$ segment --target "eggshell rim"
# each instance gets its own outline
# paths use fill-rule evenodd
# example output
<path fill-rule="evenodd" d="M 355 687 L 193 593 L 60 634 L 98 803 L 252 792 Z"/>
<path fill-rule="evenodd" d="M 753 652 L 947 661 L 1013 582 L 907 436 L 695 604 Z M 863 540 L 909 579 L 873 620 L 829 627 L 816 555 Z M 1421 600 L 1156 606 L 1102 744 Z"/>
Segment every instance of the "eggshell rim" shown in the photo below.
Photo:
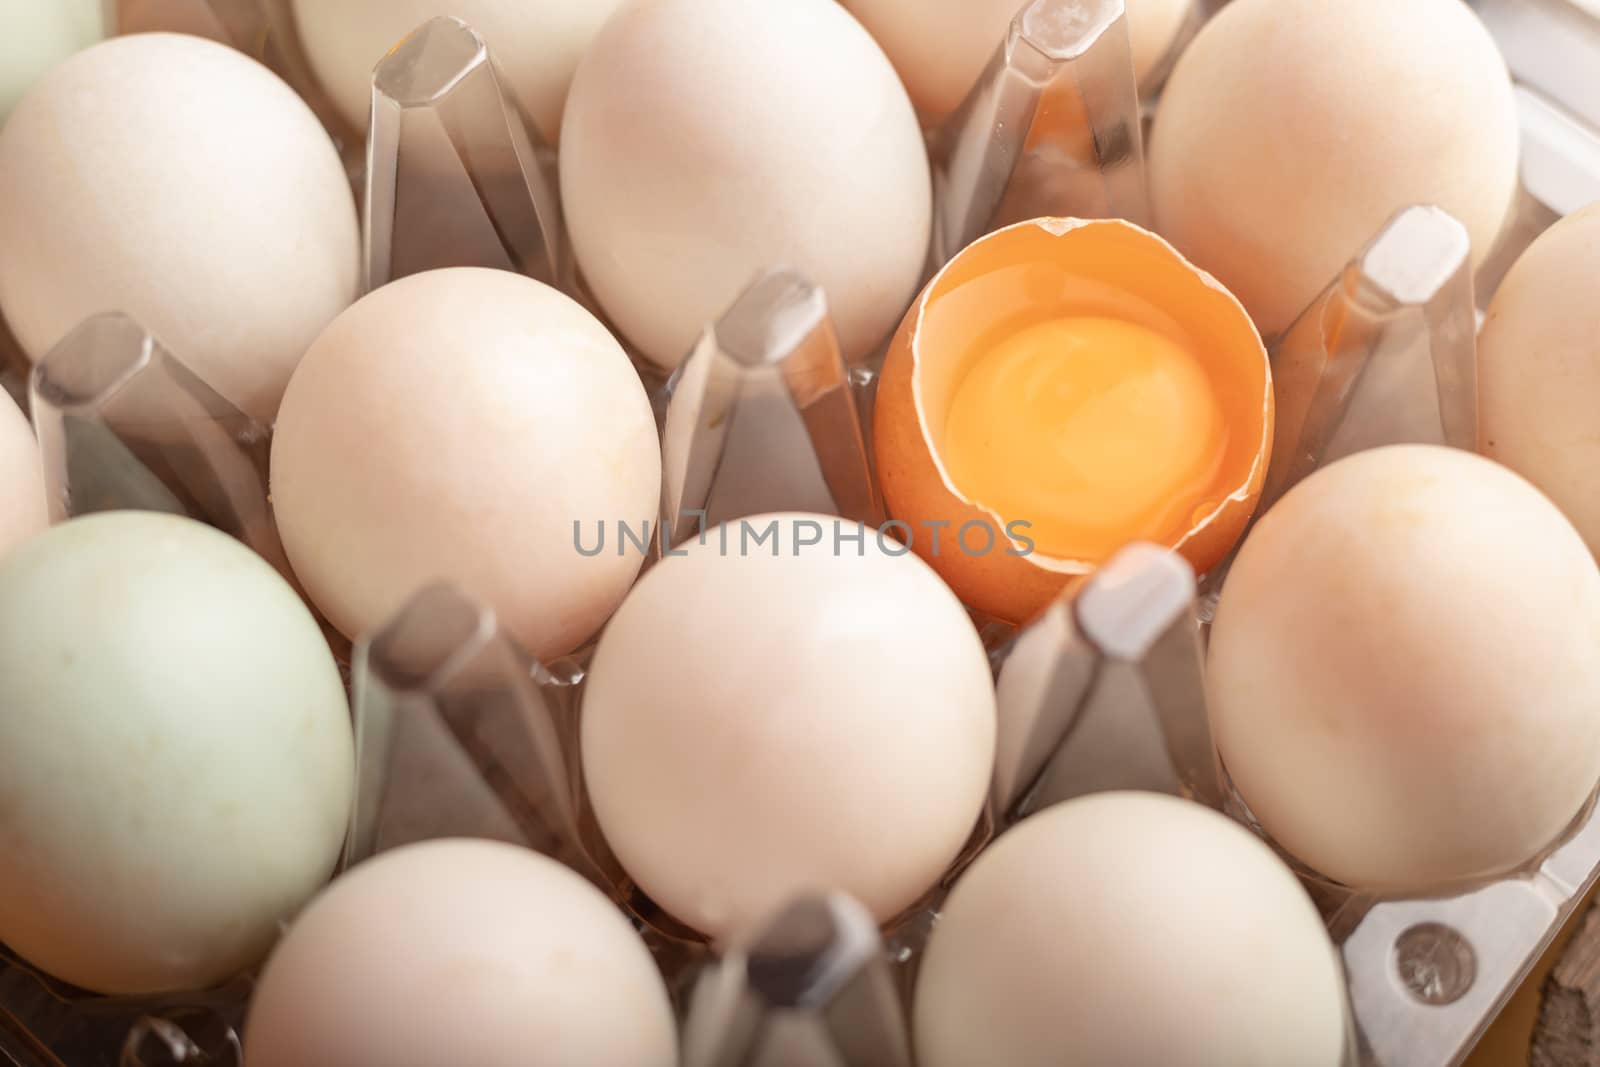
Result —
<path fill-rule="evenodd" d="M 1036 227 L 1057 238 L 1064 238 L 1077 231 L 1098 226 L 1119 227 L 1155 243 L 1207 288 L 1225 298 L 1254 336 L 1263 366 L 1262 432 L 1251 466 L 1238 487 L 1220 499 L 1210 512 L 1168 547 L 1179 552 L 1235 505 L 1249 505 L 1263 484 L 1266 464 L 1270 462 L 1273 433 L 1272 409 L 1274 401 L 1271 359 L 1254 321 L 1238 298 L 1210 273 L 1197 266 L 1161 235 L 1124 219 L 1088 219 L 1053 216 L 1020 221 L 994 230 L 967 245 L 934 273 L 916 298 L 914 317 L 907 345 L 911 361 L 909 374 L 912 399 L 919 435 L 946 491 L 958 501 L 988 517 L 1007 539 L 1019 549 L 1022 544 L 1008 534 L 1004 519 L 991 508 L 974 500 L 954 485 L 941 456 L 929 438 L 923 396 L 919 339 L 929 302 L 949 268 L 980 245 L 1026 227 Z M 1051 557 L 1035 550 L 1018 557 L 1041 569 L 1069 577 L 1091 574 L 1101 565 L 1078 559 Z"/>

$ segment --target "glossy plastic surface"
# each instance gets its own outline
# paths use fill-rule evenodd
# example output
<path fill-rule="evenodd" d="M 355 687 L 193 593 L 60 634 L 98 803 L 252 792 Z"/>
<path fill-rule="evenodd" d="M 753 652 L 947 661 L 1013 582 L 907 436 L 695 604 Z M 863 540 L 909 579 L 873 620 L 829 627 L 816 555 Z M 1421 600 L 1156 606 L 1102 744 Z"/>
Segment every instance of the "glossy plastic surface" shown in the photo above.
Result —
<path fill-rule="evenodd" d="M 117 312 L 94 316 L 67 335 L 32 370 L 28 401 L 42 456 L 52 522 L 106 510 L 133 509 L 161 511 L 195 518 L 243 540 L 287 576 L 289 570 L 271 513 L 267 474 L 270 428 L 233 407 L 132 319 Z"/>
<path fill-rule="evenodd" d="M 1000 671 L 998 681 L 1000 729 L 992 808 L 1002 828 L 1053 803 L 1100 790 L 1137 788 L 1183 795 L 1219 807 L 1223 793 L 1204 707 L 1194 573 L 1182 557 L 1153 545 L 1137 544 L 1121 551 L 1082 585 L 1073 598 L 1059 600 L 1017 638 Z"/>
<path fill-rule="evenodd" d="M 1475 446 L 1477 402 L 1474 292 L 1467 232 L 1459 222 L 1437 207 L 1417 206 L 1401 210 L 1272 347 L 1272 361 L 1277 413 L 1274 453 L 1259 508 L 1264 512 L 1295 484 L 1323 465 L 1363 449 L 1398 443 L 1440 444 L 1469 449 Z"/>
<path fill-rule="evenodd" d="M 1092 218 L 1117 217 L 1144 224 L 1148 216 L 1141 115 L 1124 0 L 1033 0 L 1019 12 L 995 57 L 964 103 L 931 139 L 930 149 L 935 175 L 935 225 L 931 261 L 936 268 L 981 235 L 1014 222 L 1044 216 Z"/>
<path fill-rule="evenodd" d="M 1273 454 L 1253 523 L 1304 478 L 1328 463 L 1365 449 L 1394 444 L 1436 444 L 1472 450 L 1476 446 L 1477 394 L 1476 343 L 1477 319 L 1468 235 L 1459 221 L 1437 207 L 1417 205 L 1399 211 L 1270 347 L 1276 414 Z M 1232 555 L 1204 576 L 1201 617 L 1209 623 L 1232 559 Z"/>
<path fill-rule="evenodd" d="M 675 990 L 701 979 L 689 1019 L 691 1064 L 764 1064 L 790 1049 L 801 1063 L 904 1066 L 902 1000 L 940 895 L 880 936 L 843 897 L 802 900 L 751 943 L 702 973 L 706 950 L 668 923 L 623 877 L 586 819 L 573 739 L 582 664 L 536 665 L 510 644 L 484 609 L 448 587 L 432 587 L 357 652 L 355 675 L 363 777 L 346 862 L 410 839 L 462 833 L 516 840 L 561 856 L 607 887 L 643 930 Z M 1473 0 L 1510 57 L 1524 122 L 1524 191 L 1500 250 L 1472 284 L 1454 220 L 1423 204 L 1400 213 L 1275 346 L 1281 422 L 1272 498 L 1319 465 L 1356 449 L 1406 439 L 1471 445 L 1473 312 L 1516 253 L 1558 216 L 1600 195 L 1600 141 L 1589 87 L 1600 68 L 1600 23 L 1570 0 Z M 1194 577 L 1174 557 L 1148 546 L 1131 548 L 1039 619 L 998 657 L 1004 721 L 991 814 L 1001 826 L 1046 803 L 1092 789 L 1133 785 L 1185 794 L 1248 818 L 1212 757 L 1199 687 L 1203 654 Z M 508 103 L 481 40 L 454 19 L 423 26 L 377 72 L 367 184 L 369 284 L 428 266 L 467 263 L 514 267 L 574 290 L 547 153 Z M 715 519 L 783 506 L 881 515 L 860 419 L 864 379 L 843 370 L 820 292 L 778 268 L 756 282 L 707 334 L 667 395 L 668 511 L 705 510 Z M 997 224 L 1038 213 L 1145 217 L 1139 113 L 1121 0 L 1037 0 L 1024 9 L 969 102 L 932 141 L 940 194 L 934 263 Z M 1346 959 L 1355 1026 L 1351 1058 L 1371 1067 L 1453 1067 L 1593 881 L 1600 862 L 1600 819 L 1587 810 L 1537 864 L 1513 878 L 1401 900 L 1352 895 L 1304 871 Z M 31 393 L 60 516 L 113 504 L 185 510 L 265 547 L 264 431 L 225 405 L 132 323 L 112 317 L 90 323 L 37 370 Z M 237 1062 L 236 1034 L 248 985 L 154 1003 L 119 1003 L 66 990 L 0 955 L 0 1061 L 38 1067 Z M 257 0 L 198 0 L 247 51 L 227 13 Z"/>
<path fill-rule="evenodd" d="M 755 279 L 718 321 L 707 329 L 689 358 L 669 383 L 663 440 L 663 518 L 674 546 L 721 522 L 770 511 L 806 511 L 839 515 L 875 526 L 883 521 L 881 501 L 874 480 L 852 376 L 844 363 L 822 290 L 792 271 L 777 268 Z"/>
<path fill-rule="evenodd" d="M 459 19 L 441 15 L 415 30 L 379 63 L 374 73 L 363 207 L 364 288 L 368 291 L 396 278 L 430 269 L 454 266 L 478 266 L 517 271 L 562 288 L 572 286 L 572 262 L 561 217 L 553 154 L 504 87 L 483 38 Z"/>
<path fill-rule="evenodd" d="M 469 837 L 508 841 L 551 855 L 588 874 L 591 866 L 580 845 L 576 808 L 576 707 L 572 699 L 581 672 L 572 664 L 557 664 L 557 675 L 526 657 L 502 631 L 492 611 L 445 583 L 420 589 L 388 624 L 356 645 L 353 665 L 357 792 L 341 868 L 346 868 L 384 850 L 439 837 Z"/>
<path fill-rule="evenodd" d="M 804 897 L 793 902 L 744 945 L 738 946 L 702 973 L 684 1029 L 685 1067 L 789 1067 L 799 1064 L 835 1064 L 846 1067 L 911 1067 L 909 1039 L 890 967 L 877 929 L 865 908 L 846 895 L 834 893 Z"/>

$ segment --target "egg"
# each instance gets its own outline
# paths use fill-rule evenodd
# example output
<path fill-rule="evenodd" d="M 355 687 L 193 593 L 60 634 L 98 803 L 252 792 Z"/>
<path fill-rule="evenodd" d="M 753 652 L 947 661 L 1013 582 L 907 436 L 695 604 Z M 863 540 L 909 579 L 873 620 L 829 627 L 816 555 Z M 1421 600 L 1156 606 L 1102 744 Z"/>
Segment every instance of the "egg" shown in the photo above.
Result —
<path fill-rule="evenodd" d="M 312 615 L 276 571 L 236 540 L 191 520 L 149 512 L 110 512 L 67 522 L 34 539 L 0 564 L 0 855 L 0 940 L 34 966 L 86 990 L 115 994 L 147 994 L 203 988 L 257 962 L 275 940 L 278 922 L 293 915 L 330 875 L 343 842 L 353 787 L 353 739 L 340 671 Z"/>
<path fill-rule="evenodd" d="M 392 850 L 351 870 L 311 904 L 289 930 L 262 974 L 244 1033 L 244 1057 L 251 1067 L 437 1067 L 444 1064 L 505 1067 L 671 1067 L 677 1063 L 675 1022 L 663 983 L 643 942 L 607 898 L 572 871 L 537 853 L 498 842 L 443 839 Z"/>
<path fill-rule="evenodd" d="M 1600 551 L 1600 441 L 1594 431 L 1594 412 L 1600 401 L 1600 305 L 1593 296 L 1600 283 L 1600 203 L 1557 222 L 1524 253 L 1504 280 L 1490 306 L 1478 344 L 1479 450 L 1528 478 L 1558 504 L 1582 534 L 1592 551 Z"/>
<path fill-rule="evenodd" d="M 1010 24 L 1024 5 L 1024 0 L 845 0 L 845 5 L 877 39 L 895 65 L 922 117 L 932 125 L 949 116 L 963 101 L 1007 38 Z M 1142 85 L 1148 85 L 1193 14 L 1193 0 L 1126 0 L 1126 15 L 1136 79 Z"/>
<path fill-rule="evenodd" d="M 99 41 L 105 34 L 102 0 L 0 0 L 0 25 L 5 29 L 0 35 L 0 124 L 37 79 L 52 67 L 74 53 Z"/>
<path fill-rule="evenodd" d="M 293 0 L 292 6 L 300 39 L 313 71 L 347 122 L 365 131 L 371 103 L 373 69 L 398 42 L 431 19 L 448 15 L 461 19 L 482 35 L 510 92 L 549 142 L 558 139 L 562 113 L 572 75 L 591 41 L 622 0 L 383 0 Z"/>
<path fill-rule="evenodd" d="M 1226 817 L 1188 801 L 1157 794 L 1111 792 L 1069 801 L 1027 819 L 1003 835 L 956 883 L 927 946 L 913 1000 L 915 1041 L 920 1067 L 970 1067 L 983 1062 L 1018 1067 L 1147 1067 L 1158 1064 L 1210 1067 L 1337 1067 L 1344 1062 L 1347 1027 L 1342 968 L 1312 903 L 1295 878 L 1266 845 Z"/>
<path fill-rule="evenodd" d="M 1229 571 L 1211 633 L 1207 691 L 1216 746 L 1240 796 L 1267 832 L 1296 857 L 1328 878 L 1361 888 L 1415 892 L 1501 874 L 1527 862 L 1553 843 L 1579 812 L 1600 777 L 1600 573 L 1578 533 L 1549 501 L 1516 474 L 1471 453 L 1428 446 L 1394 446 L 1356 454 L 1324 468 L 1293 488 L 1256 526 Z"/>
<path fill-rule="evenodd" d="M 0 390 L 0 560 L 17 547 L 45 529 L 48 523 L 47 501 L 40 455 L 34 432 L 27 419 L 4 392 Z"/>
<path fill-rule="evenodd" d="M 191 34 L 234 46 L 260 57 L 268 52 L 267 39 L 273 34 L 267 20 L 272 17 L 261 4 L 253 8 L 234 8 L 208 0 L 113 0 L 115 11 L 115 31 L 117 35 L 153 32 L 167 32 Z"/>
<path fill-rule="evenodd" d="M 591 666 L 581 717 L 581 761 L 597 820 L 618 860 L 650 897 L 679 920 L 721 941 L 747 933 L 802 891 L 827 887 L 850 893 L 883 922 L 905 909 L 934 884 L 970 837 L 984 801 L 994 757 L 996 712 L 988 658 L 966 613 L 933 572 L 896 542 L 854 522 L 821 515 L 787 513 L 755 516 L 708 530 L 649 571 L 605 629 Z"/>
<path fill-rule="evenodd" d="M 1270 367 L 1259 336 L 1237 299 L 1154 235 L 1127 222 L 1043 219 L 1010 226 L 976 241 L 937 274 L 910 309 L 882 368 L 875 409 L 874 450 L 886 504 L 910 541 L 970 607 L 1007 622 L 1022 623 L 1129 542 L 1146 541 L 1178 550 L 1202 574 L 1232 551 L 1259 498 L 1272 441 L 1273 407 Z"/>
<path fill-rule="evenodd" d="M 592 635 L 620 602 L 641 566 L 643 547 L 617 540 L 610 550 L 585 550 L 598 531 L 625 522 L 637 533 L 654 519 L 660 502 L 661 464 L 654 417 L 642 384 L 619 344 L 587 310 L 556 290 L 518 274 L 477 268 L 455 268 L 413 275 L 372 292 L 337 318 L 309 349 L 285 396 L 272 447 L 271 484 L 282 540 L 294 569 L 318 609 L 351 640 L 376 630 L 422 586 L 445 577 L 493 608 L 514 637 L 541 659 L 567 654 Z"/>
<path fill-rule="evenodd" d="M 76 55 L 39 80 L 0 133 L 0 306 L 26 353 L 35 361 L 85 318 L 108 310 L 128 313 L 225 398 L 252 416 L 271 421 L 293 368 L 311 340 L 357 293 L 360 243 L 353 197 L 337 152 L 310 109 L 275 74 L 231 48 L 201 38 L 172 34 L 141 34 L 108 40 Z"/>
<path fill-rule="evenodd" d="M 756 5 L 740 0 L 643 0 L 623 7 L 596 38 L 574 78 L 563 122 L 559 183 L 578 265 L 611 321 L 651 362 L 669 369 L 684 360 L 699 332 L 725 310 L 759 271 L 790 267 L 824 289 L 846 358 L 860 362 L 886 339 L 919 283 L 931 234 L 931 182 L 925 150 L 911 104 L 890 63 L 866 31 L 833 0 L 784 0 Z"/>
<path fill-rule="evenodd" d="M 1519 130 L 1510 76 L 1494 42 L 1470 7 L 1459 0 L 1234 0 L 1204 27 L 1176 64 L 1155 117 L 1148 152 L 1151 197 L 1157 230 L 1236 293 L 1268 336 L 1286 328 L 1400 209 L 1415 204 L 1434 204 L 1460 219 L 1470 234 L 1474 266 L 1484 262 L 1512 204 L 1518 181 Z"/>

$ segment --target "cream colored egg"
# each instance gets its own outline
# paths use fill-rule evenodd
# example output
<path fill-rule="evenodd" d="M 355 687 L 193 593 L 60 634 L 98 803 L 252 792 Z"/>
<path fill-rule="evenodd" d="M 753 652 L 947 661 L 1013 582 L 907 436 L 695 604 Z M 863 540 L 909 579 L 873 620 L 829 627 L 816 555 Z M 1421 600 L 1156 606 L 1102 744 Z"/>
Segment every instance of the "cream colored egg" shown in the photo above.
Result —
<path fill-rule="evenodd" d="M 590 42 L 622 0 L 292 0 L 300 40 L 317 77 L 349 124 L 365 131 L 370 110 L 373 68 L 399 41 L 432 18 L 447 15 L 461 19 L 483 36 L 509 89 L 547 139 L 558 139 L 562 112 L 571 78 Z"/>
<path fill-rule="evenodd" d="M 599 527 L 625 521 L 638 531 L 658 510 L 661 472 L 654 417 L 641 382 L 618 343 L 588 311 L 556 290 L 520 275 L 474 267 L 415 274 L 373 292 L 336 319 L 308 351 L 286 394 L 272 447 L 272 485 L 277 519 L 291 563 L 314 602 L 335 626 L 353 640 L 382 626 L 422 585 L 446 577 L 495 608 L 502 622 L 535 655 L 547 658 L 569 653 L 598 629 L 626 593 L 643 560 L 638 547 L 581 553 Z"/>
<path fill-rule="evenodd" d="M 1524 863 L 1552 843 L 1574 818 L 1600 778 L 1600 573 L 1578 533 L 1544 496 L 1507 469 L 1465 451 L 1402 445 L 1356 454 L 1314 474 L 1284 497 L 1254 528 L 1230 572 L 1212 629 L 1207 690 L 1217 747 L 1240 794 L 1267 831 L 1305 864 L 1342 883 L 1381 889 L 1420 890 L 1501 873 Z"/>
<path fill-rule="evenodd" d="M 915 1043 L 921 1067 L 969 1067 L 984 1063 L 1014 1067 L 1286 1067 L 1338 1067 L 1343 1061 L 1347 1027 L 1341 966 L 1310 898 L 1266 844 L 1218 813 L 1170 796 L 1125 792 L 1097 794 L 1046 809 L 1004 834 L 961 878 L 942 910 L 921 966 L 914 1002 Z"/>
<path fill-rule="evenodd" d="M 251 1067 L 528 1067 L 673 1067 L 677 1062 L 675 1020 L 660 975 L 640 938 L 605 896 L 558 862 L 519 847 L 487 841 L 440 840 L 389 851 L 353 869 L 307 908 L 275 951 L 262 976 L 245 1029 L 244 1055 Z"/>
<path fill-rule="evenodd" d="M 1596 433 L 1596 412 L 1600 410 L 1600 241 L 1600 203 L 1559 222 L 1528 249 L 1504 280 L 1492 303 L 1479 340 L 1479 431 L 1481 452 L 1521 473 L 1547 494 L 1575 524 L 1593 551 L 1600 551 L 1600 434 Z"/>
<path fill-rule="evenodd" d="M 845 0 L 845 5 L 870 30 L 892 60 L 925 122 L 936 123 L 950 114 L 963 101 L 1006 38 L 1009 26 L 1027 0 Z M 1145 84 L 1167 56 L 1193 11 L 1193 0 L 1125 0 L 1136 79 Z"/>
<path fill-rule="evenodd" d="M 46 492 L 37 441 L 27 419 L 6 394 L 0 391 L 0 559 L 47 527 L 48 519 Z"/>
<path fill-rule="evenodd" d="M 258 418 L 271 420 L 294 365 L 319 330 L 355 297 L 358 278 L 358 228 L 351 190 L 333 145 L 309 108 L 277 76 L 234 49 L 200 38 L 174 34 L 142 34 L 112 39 L 80 53 L 42 79 L 13 113 L 0 136 L 0 305 L 28 355 L 36 360 L 87 316 L 106 311 L 128 312 L 228 400 Z"/>
<path fill-rule="evenodd" d="M 113 512 L 70 521 L 36 538 L 0 564 L 0 857 L 0 940 L 32 964 L 64 981 L 104 993 L 140 994 L 204 988 L 258 962 L 277 936 L 279 922 L 292 916 L 330 875 L 344 838 L 353 787 L 353 737 L 341 675 L 316 622 L 286 581 L 241 543 L 191 520 L 148 512 Z"/>
<path fill-rule="evenodd" d="M 1149 144 L 1150 189 L 1158 230 L 1240 297 L 1266 335 L 1286 328 L 1397 210 L 1416 204 L 1435 204 L 1459 218 L 1471 237 L 1473 263 L 1482 263 L 1503 225 L 1517 184 L 1519 132 L 1509 74 L 1490 35 L 1467 4 L 1454 0 L 1235 0 L 1208 23 L 1182 55 L 1164 92 Z"/>
<path fill-rule="evenodd" d="M 76 52 L 100 40 L 104 34 L 103 0 L 0 0 L 0 123 L 36 80 L 51 67 Z"/>
<path fill-rule="evenodd" d="M 835 536 L 859 533 L 859 525 L 817 514 L 762 515 L 715 528 L 648 572 L 608 626 L 592 663 L 582 716 L 582 763 L 599 823 L 621 863 L 651 897 L 680 920 L 719 939 L 736 937 L 807 889 L 836 888 L 852 893 L 881 921 L 906 908 L 934 884 L 969 838 L 984 800 L 995 754 L 996 710 L 988 661 L 973 626 L 956 598 L 921 559 L 868 529 L 860 546 Z"/>
<path fill-rule="evenodd" d="M 563 200 L 579 265 L 610 319 L 653 363 L 670 368 L 683 360 L 700 331 L 727 308 L 757 273 L 773 267 L 792 267 L 825 290 L 846 357 L 861 361 L 886 340 L 916 290 L 927 252 L 931 225 L 931 186 L 926 153 L 910 102 L 890 63 L 870 37 L 834 0 L 642 0 L 621 10 L 596 39 L 574 78 L 563 125 L 560 167 Z"/>

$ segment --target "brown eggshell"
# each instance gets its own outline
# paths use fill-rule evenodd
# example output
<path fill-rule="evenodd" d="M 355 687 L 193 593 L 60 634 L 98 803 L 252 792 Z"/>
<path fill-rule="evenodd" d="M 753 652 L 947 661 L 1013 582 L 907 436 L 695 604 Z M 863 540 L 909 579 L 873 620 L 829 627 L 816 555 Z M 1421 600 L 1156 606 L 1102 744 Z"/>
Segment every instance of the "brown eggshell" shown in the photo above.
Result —
<path fill-rule="evenodd" d="M 1270 366 L 1260 337 L 1239 300 L 1156 235 L 1122 220 L 1037 219 L 1007 227 L 975 241 L 940 271 L 918 297 L 896 334 L 882 371 L 876 402 L 874 442 L 876 464 L 890 515 L 911 527 L 909 541 L 969 607 L 1001 620 L 1020 624 L 1104 560 L 1049 558 L 1005 538 L 1006 522 L 953 487 L 940 460 L 929 409 L 958 376 L 956 365 L 982 331 L 1010 313 L 1043 301 L 1070 300 L 1071 314 L 1095 313 L 1140 320 L 1159 315 L 1164 331 L 1182 333 L 1209 372 L 1231 429 L 1215 504 L 1170 544 L 1202 574 L 1222 560 L 1242 535 L 1259 497 L 1272 444 L 1273 402 Z M 932 305 L 972 282 L 980 310 L 961 319 L 934 316 Z M 996 533 L 996 548 L 982 553 L 983 535 L 970 530 L 966 552 L 955 539 L 967 523 L 983 523 Z M 1148 531 L 1129 531 L 1129 541 L 1152 539 Z M 964 340 L 934 333 L 941 330 L 967 335 Z M 934 524 L 944 525 L 935 545 Z"/>

